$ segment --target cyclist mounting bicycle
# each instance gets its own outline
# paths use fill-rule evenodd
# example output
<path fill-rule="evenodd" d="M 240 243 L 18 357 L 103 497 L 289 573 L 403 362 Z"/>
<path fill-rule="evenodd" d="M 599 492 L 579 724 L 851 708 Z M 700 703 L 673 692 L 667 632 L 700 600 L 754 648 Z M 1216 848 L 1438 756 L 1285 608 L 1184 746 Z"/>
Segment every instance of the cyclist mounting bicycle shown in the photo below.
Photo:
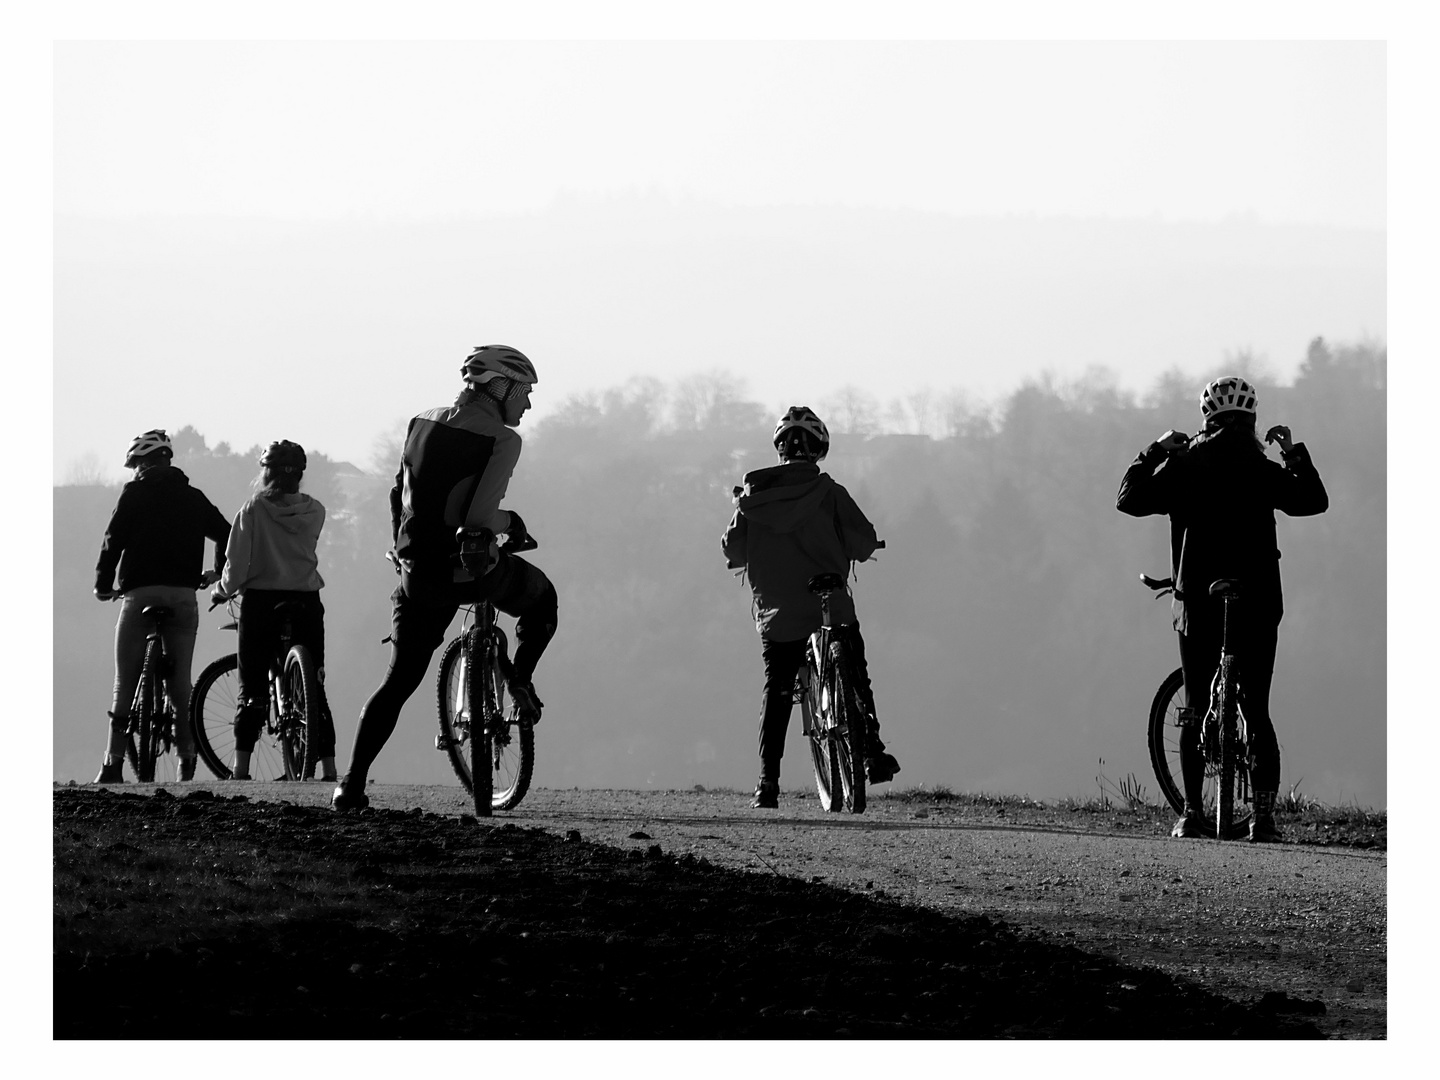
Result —
<path fill-rule="evenodd" d="M 229 534 L 223 577 L 211 595 L 216 604 L 240 595 L 237 648 L 239 687 L 234 725 L 235 747 L 231 778 L 249 781 L 251 757 L 267 717 L 270 693 L 270 667 L 276 654 L 285 618 L 276 608 L 287 602 L 293 643 L 309 649 L 320 677 L 320 713 L 330 717 L 324 690 L 324 608 L 318 591 L 325 585 L 318 571 L 317 544 L 325 519 L 325 508 L 319 501 L 298 491 L 308 461 L 302 445 L 286 440 L 272 442 L 262 455 L 256 493 L 238 510 Z M 336 781 L 333 722 L 311 733 L 323 780 Z"/>
<path fill-rule="evenodd" d="M 558 626 L 558 596 L 547 576 L 523 558 L 501 551 L 497 562 L 478 579 L 459 564 L 456 531 L 462 526 L 523 538 L 526 527 L 517 513 L 499 508 L 520 453 L 521 439 L 515 429 L 530 406 L 529 393 L 537 378 L 533 363 L 520 352 L 504 344 L 475 347 L 460 369 L 466 386 L 451 405 L 423 412 L 410 421 L 391 499 L 393 555 L 402 581 L 392 594 L 392 655 L 385 679 L 363 707 L 346 776 L 335 789 L 331 806 L 342 811 L 369 805 L 364 790 L 369 768 L 396 726 L 400 709 L 419 684 L 458 607 L 488 598 L 499 611 L 517 617 L 517 645 L 508 680 L 509 694 L 520 718 L 533 724 L 540 719 L 542 704 L 532 684 L 533 671 Z"/>
<path fill-rule="evenodd" d="M 187 717 L 191 687 L 191 666 L 198 623 L 197 589 L 221 577 L 230 525 L 203 493 L 191 485 L 184 472 L 170 464 L 173 454 L 172 442 L 164 430 L 154 428 L 134 438 L 127 451 L 124 466 L 135 470 L 135 477 L 124 485 L 106 530 L 97 564 L 94 594 L 101 602 L 124 596 L 115 630 L 115 676 L 106 753 L 94 784 L 123 783 L 123 762 L 130 709 L 141 674 L 148 630 L 142 611 L 148 606 L 167 606 L 173 613 L 163 626 L 163 641 L 171 666 L 167 679 L 169 695 L 178 717 Z M 180 780 L 193 780 L 196 758 L 193 731 L 182 721 L 175 730 Z M 205 539 L 215 541 L 214 571 L 203 571 Z"/>
<path fill-rule="evenodd" d="M 1253 758 L 1254 811 L 1250 828 L 1251 842 L 1276 842 L 1282 838 L 1273 817 L 1280 776 L 1280 751 L 1268 705 L 1279 625 L 1283 611 L 1275 510 L 1297 517 L 1319 514 L 1328 509 L 1328 496 L 1304 444 L 1293 442 L 1289 428 L 1278 424 L 1267 431 L 1264 442 L 1277 442 L 1285 465 L 1271 461 L 1256 434 L 1256 395 L 1253 386 L 1241 377 L 1227 376 L 1208 383 L 1199 397 L 1205 429 L 1192 439 L 1171 429 L 1140 453 L 1123 476 L 1116 509 L 1134 516 L 1169 515 L 1176 628 L 1188 707 L 1180 712 L 1180 754 L 1185 806 L 1171 833 L 1178 838 L 1204 836 L 1199 817 L 1204 774 L 1199 735 L 1221 650 L 1223 611 L 1221 599 L 1208 592 L 1213 581 L 1232 578 L 1239 583 L 1240 604 L 1229 634 L 1236 658 L 1241 707 L 1248 727 Z"/>
<path fill-rule="evenodd" d="M 793 406 L 779 420 L 772 439 L 781 464 L 746 473 L 735 513 L 720 542 L 729 568 L 747 570 L 755 600 L 764 671 L 759 741 L 761 768 L 752 807 L 777 809 L 780 766 L 798 672 L 807 639 L 821 624 L 821 600 L 807 588 L 811 577 L 825 572 L 846 576 L 852 562 L 867 560 L 877 548 L 876 532 L 844 487 L 819 470 L 818 462 L 827 456 L 830 441 L 827 427 L 809 407 Z M 851 595 L 844 589 L 830 599 L 832 623 L 847 624 L 857 692 L 870 723 L 866 769 L 870 784 L 888 782 L 901 768 L 881 741 L 863 643 Z"/>

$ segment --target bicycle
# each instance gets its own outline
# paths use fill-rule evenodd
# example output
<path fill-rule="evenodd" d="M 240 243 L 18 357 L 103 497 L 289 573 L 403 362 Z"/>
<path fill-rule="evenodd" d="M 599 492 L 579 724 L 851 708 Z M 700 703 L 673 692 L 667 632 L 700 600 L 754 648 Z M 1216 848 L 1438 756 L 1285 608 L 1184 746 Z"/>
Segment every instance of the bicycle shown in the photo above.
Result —
<path fill-rule="evenodd" d="M 821 602 L 821 625 L 806 642 L 805 659 L 797 675 L 795 699 L 801 707 L 802 731 L 808 740 L 819 801 L 824 811 L 863 813 L 866 803 L 866 757 L 867 717 L 856 695 L 846 638 L 831 621 L 829 597 L 846 586 L 844 574 L 828 573 L 811 577 L 806 586 Z M 876 549 L 886 546 L 880 540 Z"/>
<path fill-rule="evenodd" d="M 270 666 L 268 714 L 251 758 L 250 775 L 256 781 L 288 781 L 312 779 L 317 762 L 311 733 L 324 724 L 334 724 L 322 703 L 319 673 L 309 649 L 302 644 L 293 645 L 293 616 L 299 605 L 296 601 L 282 601 L 275 609 L 282 621 L 276 652 Z M 213 774 L 224 781 L 233 775 L 229 764 L 234 750 L 234 724 L 239 693 L 238 654 L 232 653 L 210 662 L 196 682 L 191 699 L 191 717 L 199 755 Z M 232 599 L 226 607 L 233 619 L 221 629 L 238 631 L 238 618 Z"/>
<path fill-rule="evenodd" d="M 490 817 L 494 810 L 513 810 L 527 793 L 533 775 L 534 757 L 534 726 L 504 706 L 510 668 L 507 637 L 497 623 L 497 611 L 489 600 L 481 600 L 467 607 L 461 633 L 446 644 L 442 656 L 436 685 L 440 733 L 435 737 L 435 749 L 446 752 L 461 784 L 473 796 L 476 817 Z M 539 544 L 528 535 L 517 539 L 507 536 L 504 544 L 488 529 L 470 530 L 462 527 L 456 533 L 462 547 L 458 559 L 478 579 L 496 564 L 500 552 L 513 553 L 534 549 Z"/>
<path fill-rule="evenodd" d="M 1251 760 L 1248 731 L 1239 701 L 1234 655 L 1228 640 L 1232 605 L 1238 602 L 1238 582 L 1222 578 L 1212 583 L 1209 593 L 1221 597 L 1223 608 L 1221 660 L 1211 685 L 1209 702 L 1201 725 L 1200 750 L 1205 765 L 1201 806 L 1192 808 L 1199 814 L 1206 836 L 1238 840 L 1248 834 L 1250 812 L 1236 809 L 1254 801 L 1250 778 Z M 1176 813 L 1184 813 L 1183 775 L 1180 762 L 1179 739 L 1181 712 L 1185 700 L 1183 668 L 1177 668 L 1161 683 L 1150 709 L 1147 734 L 1148 749 L 1159 787 Z M 1175 592 L 1172 578 L 1156 579 L 1142 573 L 1141 581 L 1159 597 Z"/>

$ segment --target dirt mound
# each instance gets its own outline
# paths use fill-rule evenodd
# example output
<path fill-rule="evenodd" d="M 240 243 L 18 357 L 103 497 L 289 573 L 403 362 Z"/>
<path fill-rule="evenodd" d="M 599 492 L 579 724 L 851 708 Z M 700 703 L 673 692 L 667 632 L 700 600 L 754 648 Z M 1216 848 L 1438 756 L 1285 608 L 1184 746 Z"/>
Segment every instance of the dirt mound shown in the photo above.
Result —
<path fill-rule="evenodd" d="M 55 793 L 55 1037 L 326 1038 L 1098 1038 L 1317 1037 L 1313 1003 L 1277 993 L 1245 1006 L 1152 969 L 1130 968 L 1078 948 L 1027 936 L 991 917 L 951 915 L 791 876 L 734 870 L 651 844 L 625 851 L 566 834 L 416 811 L 382 810 L 342 816 L 317 807 L 218 797 L 206 790 L 145 796 L 63 788 Z M 184 989 L 183 1031 L 174 1026 L 176 987 Z"/>

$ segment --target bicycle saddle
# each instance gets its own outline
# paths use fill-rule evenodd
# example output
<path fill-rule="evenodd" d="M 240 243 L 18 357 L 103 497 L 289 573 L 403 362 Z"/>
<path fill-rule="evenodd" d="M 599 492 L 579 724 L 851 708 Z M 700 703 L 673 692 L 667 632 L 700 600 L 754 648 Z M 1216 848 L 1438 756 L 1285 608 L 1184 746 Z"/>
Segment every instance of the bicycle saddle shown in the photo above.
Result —
<path fill-rule="evenodd" d="M 817 594 L 845 589 L 845 575 L 836 573 L 825 573 L 813 576 L 809 579 L 808 586 L 809 591 Z"/>
<path fill-rule="evenodd" d="M 1228 596 L 1232 598 L 1238 597 L 1240 591 L 1238 579 L 1219 579 L 1212 583 L 1209 589 L 1209 594 L 1213 596 Z"/>
<path fill-rule="evenodd" d="M 148 605 L 142 609 L 142 615 L 147 618 L 153 619 L 158 621 L 170 619 L 173 614 L 173 608 L 166 606 Z"/>

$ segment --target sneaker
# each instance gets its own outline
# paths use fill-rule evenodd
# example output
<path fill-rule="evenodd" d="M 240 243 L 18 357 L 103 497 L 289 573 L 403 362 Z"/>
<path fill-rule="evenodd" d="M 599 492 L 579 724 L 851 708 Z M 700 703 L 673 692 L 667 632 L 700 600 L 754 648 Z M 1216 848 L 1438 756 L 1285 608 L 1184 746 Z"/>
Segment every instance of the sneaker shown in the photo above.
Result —
<path fill-rule="evenodd" d="M 889 783 L 901 769 L 894 756 L 886 752 L 881 751 L 869 756 L 866 761 L 867 782 L 871 784 Z"/>
<path fill-rule="evenodd" d="M 515 717 L 522 721 L 527 722 L 533 726 L 540 721 L 543 704 L 536 693 L 532 681 L 517 678 L 511 678 L 508 688 L 512 700 Z"/>
<path fill-rule="evenodd" d="M 757 784 L 751 804 L 751 808 L 778 809 L 778 781 L 762 779 Z"/>
<path fill-rule="evenodd" d="M 1255 793 L 1254 810 L 1249 829 L 1249 842 L 1254 843 L 1278 843 L 1283 841 L 1283 836 L 1276 825 L 1273 817 L 1276 792 L 1257 792 Z"/>
<path fill-rule="evenodd" d="M 344 811 L 364 809 L 369 805 L 368 797 L 365 793 L 362 785 L 352 788 L 347 780 L 341 780 L 337 785 L 332 795 L 331 806 L 333 810 Z"/>
<path fill-rule="evenodd" d="M 112 764 L 102 764 L 102 768 L 93 782 L 95 784 L 117 784 L 124 783 L 123 774 L 123 764 L 118 761 Z"/>
<path fill-rule="evenodd" d="M 1205 834 L 1198 816 L 1192 813 L 1187 813 L 1178 818 L 1171 830 L 1171 838 L 1203 838 Z"/>
<path fill-rule="evenodd" d="M 193 781 L 196 768 L 196 758 L 180 758 L 178 778 L 180 782 L 186 782 Z"/>

